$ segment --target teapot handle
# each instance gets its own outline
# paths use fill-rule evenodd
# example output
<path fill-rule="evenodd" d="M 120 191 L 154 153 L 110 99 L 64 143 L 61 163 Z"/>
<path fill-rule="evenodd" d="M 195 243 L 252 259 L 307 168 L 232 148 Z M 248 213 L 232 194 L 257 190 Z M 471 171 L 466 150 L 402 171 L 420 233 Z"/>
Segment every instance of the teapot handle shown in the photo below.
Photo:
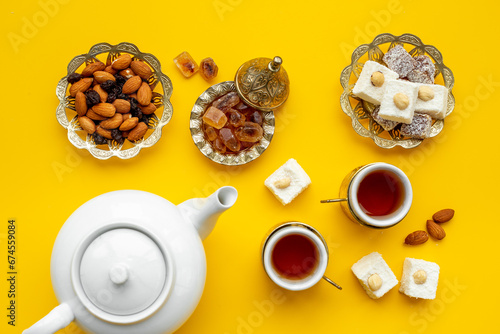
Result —
<path fill-rule="evenodd" d="M 69 305 L 64 303 L 55 308 L 48 314 L 29 328 L 23 331 L 22 334 L 52 334 L 65 327 L 69 325 L 74 319 L 74 315 Z"/>

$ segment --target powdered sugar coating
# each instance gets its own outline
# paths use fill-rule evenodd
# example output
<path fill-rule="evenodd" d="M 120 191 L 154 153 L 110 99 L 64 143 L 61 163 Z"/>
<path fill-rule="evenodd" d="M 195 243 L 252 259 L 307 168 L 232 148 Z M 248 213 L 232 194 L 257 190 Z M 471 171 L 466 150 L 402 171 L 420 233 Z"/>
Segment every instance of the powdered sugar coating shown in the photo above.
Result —
<path fill-rule="evenodd" d="M 378 105 L 373 111 L 371 115 L 372 115 L 372 117 L 384 130 L 389 131 L 393 130 L 399 123 L 394 121 L 388 120 L 382 118 L 378 115 L 380 108 Z"/>
<path fill-rule="evenodd" d="M 401 135 L 412 138 L 423 139 L 428 138 L 429 136 L 432 124 L 432 119 L 429 115 L 417 113 L 415 113 L 412 120 L 411 124 L 403 124 L 401 127 Z"/>
<path fill-rule="evenodd" d="M 401 45 L 397 45 L 392 48 L 384 55 L 383 60 L 388 66 L 390 69 L 399 74 L 399 77 L 402 78 L 406 77 L 416 66 L 417 62 Z"/>

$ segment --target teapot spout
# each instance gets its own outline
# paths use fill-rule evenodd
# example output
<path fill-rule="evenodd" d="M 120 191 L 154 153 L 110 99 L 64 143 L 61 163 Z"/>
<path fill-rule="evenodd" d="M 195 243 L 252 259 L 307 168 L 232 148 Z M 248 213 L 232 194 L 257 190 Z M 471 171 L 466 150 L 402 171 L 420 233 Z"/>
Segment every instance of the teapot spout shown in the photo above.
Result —
<path fill-rule="evenodd" d="M 185 219 L 193 224 L 197 230 L 201 239 L 204 240 L 212 231 L 219 216 L 226 210 L 233 206 L 236 201 L 238 194 L 236 189 L 230 186 L 226 186 L 219 189 L 207 198 L 198 198 L 190 199 L 178 205 L 178 207 Z"/>
<path fill-rule="evenodd" d="M 72 310 L 68 304 L 61 304 L 55 308 L 47 315 L 32 326 L 21 333 L 26 334 L 49 334 L 55 333 L 61 329 L 67 326 L 73 321 L 74 317 Z"/>

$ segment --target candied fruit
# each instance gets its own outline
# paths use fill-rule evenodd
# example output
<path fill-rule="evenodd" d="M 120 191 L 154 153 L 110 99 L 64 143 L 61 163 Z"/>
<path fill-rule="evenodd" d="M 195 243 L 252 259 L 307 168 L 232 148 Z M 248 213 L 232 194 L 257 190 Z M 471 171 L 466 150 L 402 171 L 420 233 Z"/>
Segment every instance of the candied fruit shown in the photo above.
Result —
<path fill-rule="evenodd" d="M 203 117 L 203 121 L 210 126 L 215 127 L 213 128 L 219 129 L 223 128 L 227 121 L 227 118 L 225 114 L 221 110 L 217 108 L 212 106 L 206 111 Z"/>
<path fill-rule="evenodd" d="M 263 138 L 263 130 L 261 126 L 259 124 L 251 122 L 245 122 L 245 124 L 235 130 L 235 135 L 237 139 L 241 141 L 252 142 L 256 142 Z"/>
<path fill-rule="evenodd" d="M 241 147 L 239 141 L 235 136 L 231 130 L 227 128 L 222 128 L 219 132 L 219 136 L 224 145 L 230 150 L 234 152 L 235 152 L 239 151 Z"/>
<path fill-rule="evenodd" d="M 218 136 L 218 135 L 216 131 L 213 127 L 209 126 L 207 128 L 206 126 L 205 132 L 209 141 L 214 141 Z"/>
<path fill-rule="evenodd" d="M 239 104 L 240 103 L 240 99 L 237 93 L 235 92 L 229 92 L 212 103 L 212 106 L 224 111 L 225 111 Z"/>
<path fill-rule="evenodd" d="M 399 74 L 399 77 L 402 78 L 406 77 L 416 66 L 417 62 L 401 45 L 397 45 L 392 48 L 383 56 L 383 60 L 388 66 L 391 70 Z"/>
<path fill-rule="evenodd" d="M 246 120 L 245 116 L 236 110 L 232 109 L 231 109 L 225 113 L 228 119 L 228 123 L 232 126 L 234 127 L 238 127 L 243 126 Z"/>
<path fill-rule="evenodd" d="M 174 58 L 174 62 L 184 76 L 188 78 L 195 74 L 199 69 L 199 67 L 189 53 L 185 51 L 180 54 L 176 57 Z"/>
<path fill-rule="evenodd" d="M 218 73 L 218 67 L 212 58 L 209 57 L 202 60 L 200 64 L 201 71 L 200 72 L 201 76 L 207 81 L 212 79 L 216 77 Z"/>

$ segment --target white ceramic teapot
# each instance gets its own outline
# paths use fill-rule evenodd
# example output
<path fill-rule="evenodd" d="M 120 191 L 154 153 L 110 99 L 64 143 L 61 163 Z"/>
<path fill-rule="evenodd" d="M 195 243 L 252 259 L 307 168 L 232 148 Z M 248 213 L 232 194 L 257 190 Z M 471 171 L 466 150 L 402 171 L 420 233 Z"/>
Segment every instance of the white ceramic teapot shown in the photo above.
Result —
<path fill-rule="evenodd" d="M 65 327 L 75 320 L 81 328 L 90 333 L 107 334 L 150 334 L 171 333 L 180 327 L 194 311 L 201 297 L 204 288 L 206 273 L 206 261 L 202 241 L 212 230 L 219 215 L 235 203 L 238 194 L 234 187 L 222 187 L 206 199 L 191 199 L 176 206 L 161 197 L 147 192 L 128 190 L 107 193 L 90 200 L 75 211 L 62 227 L 56 239 L 51 258 L 51 278 L 56 295 L 61 304 L 23 333 L 28 334 L 46 334 L 53 333 Z"/>

